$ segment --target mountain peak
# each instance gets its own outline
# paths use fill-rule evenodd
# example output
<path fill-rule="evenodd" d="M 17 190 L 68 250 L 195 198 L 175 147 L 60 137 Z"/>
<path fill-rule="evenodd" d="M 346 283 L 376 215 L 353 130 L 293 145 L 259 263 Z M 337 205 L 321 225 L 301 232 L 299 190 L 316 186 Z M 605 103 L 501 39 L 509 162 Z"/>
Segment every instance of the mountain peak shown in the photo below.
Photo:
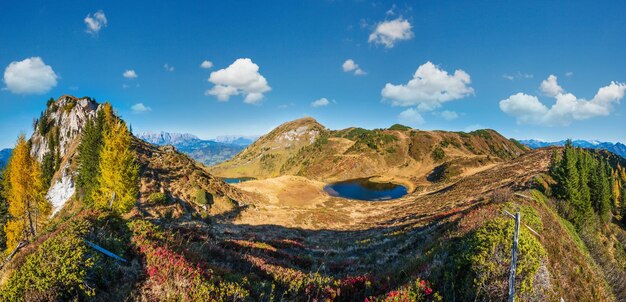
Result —
<path fill-rule="evenodd" d="M 196 136 L 192 134 L 186 133 L 175 133 L 167 132 L 163 131 L 159 132 L 146 131 L 139 134 L 137 137 L 147 142 L 157 145 L 178 145 L 192 142 L 200 139 Z"/>

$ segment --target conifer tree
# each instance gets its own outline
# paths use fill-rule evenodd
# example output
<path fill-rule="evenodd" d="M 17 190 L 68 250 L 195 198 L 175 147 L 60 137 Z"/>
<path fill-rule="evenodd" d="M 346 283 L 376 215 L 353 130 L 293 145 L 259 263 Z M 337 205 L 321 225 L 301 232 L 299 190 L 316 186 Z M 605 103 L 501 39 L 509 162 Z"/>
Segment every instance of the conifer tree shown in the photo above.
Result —
<path fill-rule="evenodd" d="M 76 183 L 83 201 L 88 205 L 93 205 L 93 190 L 98 187 L 98 178 L 100 171 L 100 152 L 102 148 L 104 115 L 104 112 L 99 112 L 95 119 L 88 120 L 81 135 L 81 140 L 78 149 L 78 175 Z"/>
<path fill-rule="evenodd" d="M 580 198 L 581 198 L 580 202 L 584 209 L 588 209 L 591 204 L 591 199 L 589 186 L 590 178 L 590 167 L 594 160 L 589 153 L 580 148 L 577 148 L 576 157 L 577 155 L 577 169 L 579 173 L 579 184 Z"/>
<path fill-rule="evenodd" d="M 5 227 L 5 231 L 7 238 L 7 248 L 12 249 L 22 240 L 31 240 L 39 231 L 47 219 L 51 209 L 51 205 L 45 198 L 45 189 L 43 184 L 42 175 L 38 162 L 30 155 L 30 147 L 22 134 L 18 139 L 7 166 L 6 180 L 5 197 L 8 201 L 8 209 L 9 219 Z"/>
<path fill-rule="evenodd" d="M 106 209 L 110 209 L 118 213 L 125 213 L 129 211 L 136 201 L 138 190 L 138 166 L 135 161 L 135 155 L 130 145 L 131 141 L 131 136 L 125 124 L 121 121 L 116 121 L 112 127 L 104 132 L 103 146 L 100 155 L 100 161 L 99 165 L 100 173 L 98 177 L 98 187 L 93 193 L 93 199 L 96 207 Z"/>

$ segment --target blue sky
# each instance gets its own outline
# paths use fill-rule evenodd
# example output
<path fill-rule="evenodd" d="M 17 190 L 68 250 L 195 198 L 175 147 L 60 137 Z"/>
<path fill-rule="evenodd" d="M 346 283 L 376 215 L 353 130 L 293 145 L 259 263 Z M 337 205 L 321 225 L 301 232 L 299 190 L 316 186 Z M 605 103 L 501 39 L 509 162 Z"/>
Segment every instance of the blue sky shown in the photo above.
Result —
<path fill-rule="evenodd" d="M 398 2 L 336 1 L 86 1 L 1 1 L 0 8 L 0 65 L 3 72 L 0 94 L 0 148 L 12 146 L 20 132 L 29 134 L 32 120 L 44 108 L 46 99 L 66 94 L 95 97 L 98 101 L 110 101 L 135 130 L 189 132 L 204 138 L 230 134 L 263 134 L 282 122 L 309 115 L 333 130 L 348 127 L 383 128 L 399 122 L 423 129 L 466 130 L 491 127 L 508 137 L 553 140 L 572 138 L 626 141 L 624 91 L 626 87 L 626 22 L 624 1 L 502 1 L 422 1 Z M 212 63 L 211 69 L 199 66 L 205 59 Z"/>

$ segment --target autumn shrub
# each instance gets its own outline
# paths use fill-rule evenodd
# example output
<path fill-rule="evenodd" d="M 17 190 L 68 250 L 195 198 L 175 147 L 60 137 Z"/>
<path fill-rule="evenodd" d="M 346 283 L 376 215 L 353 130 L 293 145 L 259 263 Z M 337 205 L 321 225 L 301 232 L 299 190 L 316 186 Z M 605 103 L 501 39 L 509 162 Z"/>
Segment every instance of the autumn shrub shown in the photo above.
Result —
<path fill-rule="evenodd" d="M 145 260 L 144 270 L 146 278 L 141 289 L 142 294 L 154 300 L 165 301 L 242 301 L 248 299 L 249 293 L 241 284 L 224 280 L 217 274 L 204 262 L 195 263 L 186 258 L 184 254 L 178 251 L 170 243 L 175 241 L 172 235 L 146 220 L 134 220 L 128 224 L 133 233 L 133 243 Z"/>
<path fill-rule="evenodd" d="M 442 301 L 441 296 L 432 289 L 428 281 L 417 278 L 415 280 L 397 289 L 388 292 L 381 297 L 370 297 L 365 299 L 366 302 L 386 301 L 393 302 L 415 302 L 438 301 Z"/>

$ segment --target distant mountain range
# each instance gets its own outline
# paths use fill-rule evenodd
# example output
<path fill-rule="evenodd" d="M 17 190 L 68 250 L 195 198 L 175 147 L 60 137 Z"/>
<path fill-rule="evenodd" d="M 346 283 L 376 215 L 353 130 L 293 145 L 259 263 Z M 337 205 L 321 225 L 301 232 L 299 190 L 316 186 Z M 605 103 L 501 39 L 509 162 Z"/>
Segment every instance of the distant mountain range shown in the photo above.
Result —
<path fill-rule="evenodd" d="M 3 169 L 6 165 L 9 158 L 13 149 L 8 149 L 4 149 L 0 150 L 0 169 Z"/>
<path fill-rule="evenodd" d="M 144 132 L 136 136 L 147 142 L 157 145 L 172 145 L 178 150 L 190 156 L 196 160 L 210 166 L 223 162 L 231 158 L 244 149 L 248 145 L 258 138 L 254 136 L 221 136 L 215 139 L 209 140 L 203 140 L 192 134 L 185 133 L 155 132 Z"/>
<path fill-rule="evenodd" d="M 577 147 L 593 149 L 603 149 L 609 151 L 618 155 L 622 157 L 626 158 L 626 145 L 619 142 L 615 143 L 607 142 L 602 142 L 594 140 L 589 141 L 587 140 L 573 140 L 572 144 Z M 531 139 L 529 140 L 519 140 L 519 142 L 533 149 L 551 146 L 564 146 L 567 140 L 563 140 L 554 142 L 547 142 L 539 140 Z"/>

